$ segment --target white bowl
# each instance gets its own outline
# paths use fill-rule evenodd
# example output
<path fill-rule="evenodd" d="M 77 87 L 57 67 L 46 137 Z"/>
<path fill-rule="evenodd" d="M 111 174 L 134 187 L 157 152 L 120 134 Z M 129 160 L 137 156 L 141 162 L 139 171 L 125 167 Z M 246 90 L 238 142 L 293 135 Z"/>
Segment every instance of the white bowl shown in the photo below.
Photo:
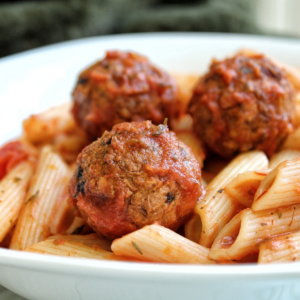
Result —
<path fill-rule="evenodd" d="M 41 300 L 91 300 L 96 299 L 121 300 L 178 300 L 186 299 L 219 300 L 292 300 L 300 299 L 300 263 L 273 265 L 205 266 L 201 265 L 176 265 L 103 261 L 84 259 L 66 258 L 26 253 L 0 249 L 0 284 L 26 298 Z M 2 106 L 0 113 L 0 144 L 21 133 L 21 120 L 31 114 L 68 100 L 77 76 L 82 69 L 104 55 L 106 49 L 132 50 L 147 55 L 154 63 L 171 72 L 192 73 L 201 74 L 207 69 L 212 57 L 223 58 L 242 48 L 250 48 L 270 55 L 289 64 L 300 66 L 300 40 L 228 34 L 171 33 L 169 34 L 155 34 L 121 35 L 92 38 L 64 43 L 19 54 L 0 60 L 0 102 Z"/>

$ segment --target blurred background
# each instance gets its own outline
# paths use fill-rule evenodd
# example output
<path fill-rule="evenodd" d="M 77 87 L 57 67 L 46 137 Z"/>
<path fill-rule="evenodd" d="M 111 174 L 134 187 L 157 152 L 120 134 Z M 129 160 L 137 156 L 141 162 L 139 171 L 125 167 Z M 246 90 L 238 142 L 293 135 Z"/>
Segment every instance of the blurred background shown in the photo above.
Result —
<path fill-rule="evenodd" d="M 14 0 L 10 1 L 0 0 L 0 57 L 45 45 L 78 38 L 110 34 L 140 32 L 180 31 L 207 32 L 226 32 L 275 35 L 294 37 L 300 37 L 300 0 L 41 0 L 37 1 Z"/>

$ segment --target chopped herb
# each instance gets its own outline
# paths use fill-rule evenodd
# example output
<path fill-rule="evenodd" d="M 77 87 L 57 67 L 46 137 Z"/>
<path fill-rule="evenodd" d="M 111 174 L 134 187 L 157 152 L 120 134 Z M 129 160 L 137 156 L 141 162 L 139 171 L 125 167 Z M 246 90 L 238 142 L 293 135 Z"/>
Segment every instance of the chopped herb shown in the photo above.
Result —
<path fill-rule="evenodd" d="M 224 190 L 225 189 L 222 189 L 218 190 L 218 193 L 222 193 Z"/>
<path fill-rule="evenodd" d="M 13 180 L 16 184 L 17 183 L 22 180 L 21 179 L 20 177 L 14 177 Z"/>
<path fill-rule="evenodd" d="M 70 234 L 72 235 L 76 235 L 80 233 L 81 233 L 81 232 L 83 229 L 85 225 L 82 226 L 77 228 Z"/>
<path fill-rule="evenodd" d="M 142 255 L 143 255 L 142 251 L 140 249 L 137 245 L 137 244 L 132 241 L 132 244 L 137 251 Z"/>
<path fill-rule="evenodd" d="M 159 125 L 158 124 L 158 129 L 157 131 L 152 133 L 152 136 L 156 136 L 155 137 L 159 136 L 167 130 L 168 128 L 167 121 L 168 123 L 168 118 L 165 118 L 164 123 Z"/>
<path fill-rule="evenodd" d="M 37 192 L 31 196 L 25 203 L 26 204 L 31 201 L 35 201 L 39 193 L 39 191 L 35 191 Z"/>
<path fill-rule="evenodd" d="M 265 223 L 261 223 L 261 226 L 267 226 L 269 224 Z"/>
<path fill-rule="evenodd" d="M 276 215 L 277 213 L 279 220 L 282 216 L 282 213 L 276 211 Z"/>

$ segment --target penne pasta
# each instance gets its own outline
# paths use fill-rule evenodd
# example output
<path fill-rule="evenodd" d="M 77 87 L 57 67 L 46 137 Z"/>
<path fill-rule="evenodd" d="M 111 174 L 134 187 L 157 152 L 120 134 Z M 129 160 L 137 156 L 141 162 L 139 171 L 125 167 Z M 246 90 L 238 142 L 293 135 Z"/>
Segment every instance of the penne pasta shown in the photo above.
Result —
<path fill-rule="evenodd" d="M 224 189 L 227 194 L 246 207 L 251 207 L 254 197 L 258 187 L 267 174 L 268 174 L 269 170 L 265 170 L 257 171 L 251 171 L 240 174 L 229 183 Z"/>
<path fill-rule="evenodd" d="M 191 131 L 177 131 L 176 134 L 177 138 L 181 141 L 186 145 L 190 147 L 193 153 L 201 168 L 203 167 L 203 162 L 206 156 L 205 154 L 204 147 L 202 143 L 196 135 L 196 134 Z"/>
<path fill-rule="evenodd" d="M 287 149 L 279 152 L 272 156 L 270 159 L 269 165 L 270 169 L 272 169 L 276 167 L 282 162 L 286 160 L 290 160 L 300 157 L 300 151 L 296 150 L 293 150 Z"/>
<path fill-rule="evenodd" d="M 112 241 L 109 240 L 103 236 L 99 234 L 93 233 L 94 234 L 82 235 L 58 235 L 49 237 L 47 240 L 51 240 L 53 241 L 57 239 L 61 239 L 68 242 L 76 243 L 80 243 L 86 246 L 92 247 L 92 246 L 96 245 L 102 249 L 103 250 L 111 252 L 111 247 Z"/>
<path fill-rule="evenodd" d="M 60 256 L 64 256 L 84 258 L 98 259 L 113 260 L 129 260 L 121 256 L 117 256 L 110 252 L 103 250 L 98 246 L 96 244 L 92 246 L 87 246 L 81 243 L 72 242 L 65 240 L 62 235 L 62 238 L 50 239 L 37 243 L 25 249 L 24 251 L 38 253 L 43 254 L 47 254 Z"/>
<path fill-rule="evenodd" d="M 198 243 L 198 242 L 200 238 L 202 227 L 201 220 L 198 214 L 194 214 L 192 218 L 184 225 L 184 236 L 188 239 L 196 243 Z"/>
<path fill-rule="evenodd" d="M 37 115 L 32 115 L 27 119 L 23 121 L 23 128 L 25 133 L 28 140 L 34 144 L 50 143 L 58 133 L 60 133 L 69 130 L 75 126 L 74 120 L 73 120 L 70 112 L 72 104 L 70 101 L 59 106 L 50 108 L 50 109 Z"/>
<path fill-rule="evenodd" d="M 199 245 L 164 227 L 154 224 L 142 228 L 121 238 L 114 240 L 111 247 L 113 252 L 117 255 L 122 255 L 138 259 L 156 262 L 181 263 L 193 263 L 210 264 L 215 263 L 208 258 L 209 249 Z"/>
<path fill-rule="evenodd" d="M 300 231 L 298 231 L 293 233 L 275 237 L 260 244 L 259 249 L 259 255 L 258 262 L 261 263 L 287 262 L 300 261 Z"/>
<path fill-rule="evenodd" d="M 10 171 L 0 182 L 0 242 L 4 239 L 6 235 L 13 227 L 17 219 L 25 197 L 29 182 L 31 178 L 33 172 L 33 168 L 31 163 L 26 162 L 22 162 Z"/>
<path fill-rule="evenodd" d="M 179 95 L 181 107 L 180 111 L 184 112 L 185 111 L 186 111 L 188 105 L 191 97 L 193 89 L 199 79 L 199 75 L 186 75 L 174 73 L 175 74 L 171 74 L 177 83 L 179 88 Z"/>
<path fill-rule="evenodd" d="M 207 192 L 204 198 L 199 202 L 197 204 L 194 211 L 199 214 L 202 224 L 202 230 L 199 244 L 209 248 L 217 235 L 221 230 L 232 218 L 237 212 L 243 208 L 240 203 L 226 193 L 224 189 L 228 183 L 240 173 L 252 170 L 262 170 L 268 168 L 268 160 L 265 154 L 260 151 L 253 151 L 238 155 L 234 160 L 233 160 L 211 181 L 207 187 Z"/>
<path fill-rule="evenodd" d="M 283 206 L 291 205 L 295 204 L 300 203 L 300 158 L 296 158 L 296 159 L 285 161 L 281 163 L 266 176 L 261 183 L 256 192 L 252 206 L 252 211 L 257 211 L 276 208 Z"/>
<path fill-rule="evenodd" d="M 298 128 L 300 125 L 300 92 L 298 92 L 296 96 L 296 109 L 295 111 L 296 115 L 295 120 L 295 124 Z"/>
<path fill-rule="evenodd" d="M 267 210 L 256 212 L 254 212 L 250 209 L 245 209 L 235 216 L 222 230 L 218 235 L 213 243 L 209 257 L 217 261 L 230 260 L 239 260 L 250 254 L 256 253 L 260 244 L 264 241 L 278 235 L 288 233 L 293 231 L 300 230 L 300 205 L 296 205 L 281 208 L 276 210 Z"/>
<path fill-rule="evenodd" d="M 66 234 L 70 235 L 79 234 L 81 233 L 84 228 L 86 224 L 86 221 L 79 217 L 75 217 L 69 228 L 66 230 Z"/>
<path fill-rule="evenodd" d="M 296 150 L 300 151 L 300 127 L 294 131 L 294 132 L 289 135 L 283 144 L 281 148 L 281 150 L 288 149 Z"/>
<path fill-rule="evenodd" d="M 11 243 L 10 248 L 17 250 L 22 250 L 48 237 L 50 233 L 49 230 L 50 217 L 55 206 L 56 201 L 62 194 L 67 184 L 68 184 L 69 174 L 68 168 L 59 156 L 51 150 L 51 147 L 47 146 L 42 149 L 36 172 L 33 177 L 22 208 L 21 213 L 14 232 Z"/>

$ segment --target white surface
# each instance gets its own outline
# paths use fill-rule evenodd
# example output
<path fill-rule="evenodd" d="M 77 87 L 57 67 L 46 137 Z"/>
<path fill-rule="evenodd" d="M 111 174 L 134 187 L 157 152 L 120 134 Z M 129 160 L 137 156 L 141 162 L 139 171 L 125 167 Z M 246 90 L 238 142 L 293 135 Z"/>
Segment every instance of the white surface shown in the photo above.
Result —
<path fill-rule="evenodd" d="M 95 299 L 114 300 L 181 300 L 185 299 L 218 300 L 292 300 L 300 299 L 300 263 L 278 265 L 202 266 L 151 264 L 85 260 L 38 255 L 0 249 L 0 284 L 29 299 L 44 300 L 91 300 Z M 251 36 L 210 34 L 148 34 L 146 35 L 131 35 L 111 36 L 80 40 L 43 48 L 7 58 L 0 61 L 0 102 L 2 106 L 0 113 L 0 144 L 19 133 L 22 119 L 31 113 L 36 112 L 69 99 L 71 91 L 79 71 L 103 55 L 106 49 L 133 50 L 146 55 L 155 63 L 171 72 L 194 73 L 203 73 L 207 68 L 212 57 L 222 58 L 242 48 L 250 48 L 272 55 L 278 59 L 300 67 L 300 40 L 278 39 Z"/>

